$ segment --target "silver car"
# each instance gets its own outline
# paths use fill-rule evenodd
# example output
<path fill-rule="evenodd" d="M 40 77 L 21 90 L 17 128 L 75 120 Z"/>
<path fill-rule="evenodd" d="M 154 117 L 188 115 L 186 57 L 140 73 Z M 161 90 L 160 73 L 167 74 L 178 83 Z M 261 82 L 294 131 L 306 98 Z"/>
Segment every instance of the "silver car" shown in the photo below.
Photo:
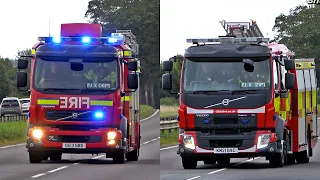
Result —
<path fill-rule="evenodd" d="M 30 102 L 30 98 L 23 98 L 19 99 L 19 101 L 21 105 L 21 110 L 23 115 L 27 115 L 29 111 Z"/>
<path fill-rule="evenodd" d="M 3 99 L 1 103 L 0 114 L 1 116 L 6 115 L 22 115 L 21 103 L 20 103 L 18 98 L 14 97 L 7 97 Z"/>

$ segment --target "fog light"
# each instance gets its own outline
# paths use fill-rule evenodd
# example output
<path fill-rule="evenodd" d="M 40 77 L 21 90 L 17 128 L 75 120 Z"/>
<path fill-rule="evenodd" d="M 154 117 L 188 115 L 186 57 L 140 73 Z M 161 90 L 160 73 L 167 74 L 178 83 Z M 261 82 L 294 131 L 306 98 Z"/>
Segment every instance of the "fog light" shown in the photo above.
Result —
<path fill-rule="evenodd" d="M 114 145 L 115 144 L 115 140 L 109 140 L 108 144 L 110 145 Z"/>
<path fill-rule="evenodd" d="M 38 129 L 34 129 L 32 132 L 32 134 L 33 138 L 40 139 L 41 139 L 43 134 L 42 130 Z"/>

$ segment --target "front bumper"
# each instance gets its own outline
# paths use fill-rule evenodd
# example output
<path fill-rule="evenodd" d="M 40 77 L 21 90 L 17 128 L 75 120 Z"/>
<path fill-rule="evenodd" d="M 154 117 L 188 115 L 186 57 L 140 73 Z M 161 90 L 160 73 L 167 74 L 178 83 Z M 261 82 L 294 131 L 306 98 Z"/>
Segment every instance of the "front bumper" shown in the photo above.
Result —
<path fill-rule="evenodd" d="M 110 131 L 106 130 L 100 130 L 95 132 L 93 131 L 73 131 L 51 130 L 43 130 L 43 135 L 41 139 L 33 138 L 35 137 L 29 136 L 27 139 L 26 147 L 28 151 L 32 151 L 53 152 L 67 153 L 88 154 L 109 153 L 113 152 L 117 152 L 120 150 L 124 150 L 125 146 L 121 138 L 114 138 L 114 144 L 108 144 L 107 133 Z M 63 145 L 65 143 L 74 143 L 85 144 L 85 147 L 79 148 L 64 148 Z"/>
<path fill-rule="evenodd" d="M 238 153 L 214 154 L 214 150 L 209 150 L 201 148 L 200 149 L 197 145 L 195 149 L 192 149 L 186 148 L 184 144 L 179 144 L 177 154 L 181 154 L 179 155 L 182 156 L 196 157 L 199 159 L 204 159 L 208 157 L 223 157 L 238 158 L 257 157 L 263 157 L 272 156 L 275 152 L 280 152 L 278 146 L 276 142 L 268 143 L 270 144 L 266 147 L 261 149 L 256 149 L 256 146 L 246 149 L 239 149 Z"/>

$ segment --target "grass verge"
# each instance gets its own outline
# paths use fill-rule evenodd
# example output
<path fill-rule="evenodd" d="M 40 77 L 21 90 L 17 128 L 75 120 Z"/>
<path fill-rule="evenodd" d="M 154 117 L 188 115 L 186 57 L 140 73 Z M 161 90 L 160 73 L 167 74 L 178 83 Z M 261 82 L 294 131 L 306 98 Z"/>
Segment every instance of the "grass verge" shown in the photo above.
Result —
<path fill-rule="evenodd" d="M 11 122 L 8 122 L 0 123 L 0 146 L 10 145 L 20 143 L 22 143 L 26 141 L 26 122 L 24 121 L 15 121 Z"/>
<path fill-rule="evenodd" d="M 178 112 L 178 108 L 180 107 L 176 106 L 171 106 L 165 105 L 161 105 L 160 108 L 160 117 L 164 118 L 167 117 L 177 116 Z"/>
<path fill-rule="evenodd" d="M 161 132 L 160 133 L 160 146 L 161 148 L 170 146 L 178 144 L 178 140 L 179 132 L 178 130 L 173 130 L 170 132 L 166 130 L 167 131 Z"/>
<path fill-rule="evenodd" d="M 140 119 L 144 119 L 151 116 L 152 115 L 156 112 L 156 108 L 155 110 L 153 107 L 146 105 L 140 105 Z"/>

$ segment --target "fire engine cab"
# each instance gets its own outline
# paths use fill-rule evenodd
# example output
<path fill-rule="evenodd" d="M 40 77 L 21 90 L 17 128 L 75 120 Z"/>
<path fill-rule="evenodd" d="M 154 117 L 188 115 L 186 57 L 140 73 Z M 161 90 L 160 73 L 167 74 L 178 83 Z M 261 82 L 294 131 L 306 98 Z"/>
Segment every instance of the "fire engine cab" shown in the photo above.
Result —
<path fill-rule="evenodd" d="M 100 24 L 72 23 L 70 24 L 62 24 L 60 37 L 39 37 L 39 42 L 33 47 L 30 59 L 23 57 L 18 60 L 17 87 L 22 88 L 28 85 L 28 73 L 24 71 L 30 64 L 31 70 L 29 77 L 30 81 L 30 97 L 31 97 L 27 131 L 28 138 L 26 147 L 29 153 L 29 159 L 31 163 L 39 163 L 50 158 L 50 160 L 60 160 L 63 153 L 96 154 L 105 153 L 107 158 L 113 158 L 114 163 L 124 163 L 125 159 L 129 161 L 137 161 L 139 156 L 140 142 L 139 88 L 139 79 L 140 67 L 138 58 L 138 46 L 133 35 L 130 30 L 120 30 L 108 37 L 101 37 L 102 28 Z"/>

